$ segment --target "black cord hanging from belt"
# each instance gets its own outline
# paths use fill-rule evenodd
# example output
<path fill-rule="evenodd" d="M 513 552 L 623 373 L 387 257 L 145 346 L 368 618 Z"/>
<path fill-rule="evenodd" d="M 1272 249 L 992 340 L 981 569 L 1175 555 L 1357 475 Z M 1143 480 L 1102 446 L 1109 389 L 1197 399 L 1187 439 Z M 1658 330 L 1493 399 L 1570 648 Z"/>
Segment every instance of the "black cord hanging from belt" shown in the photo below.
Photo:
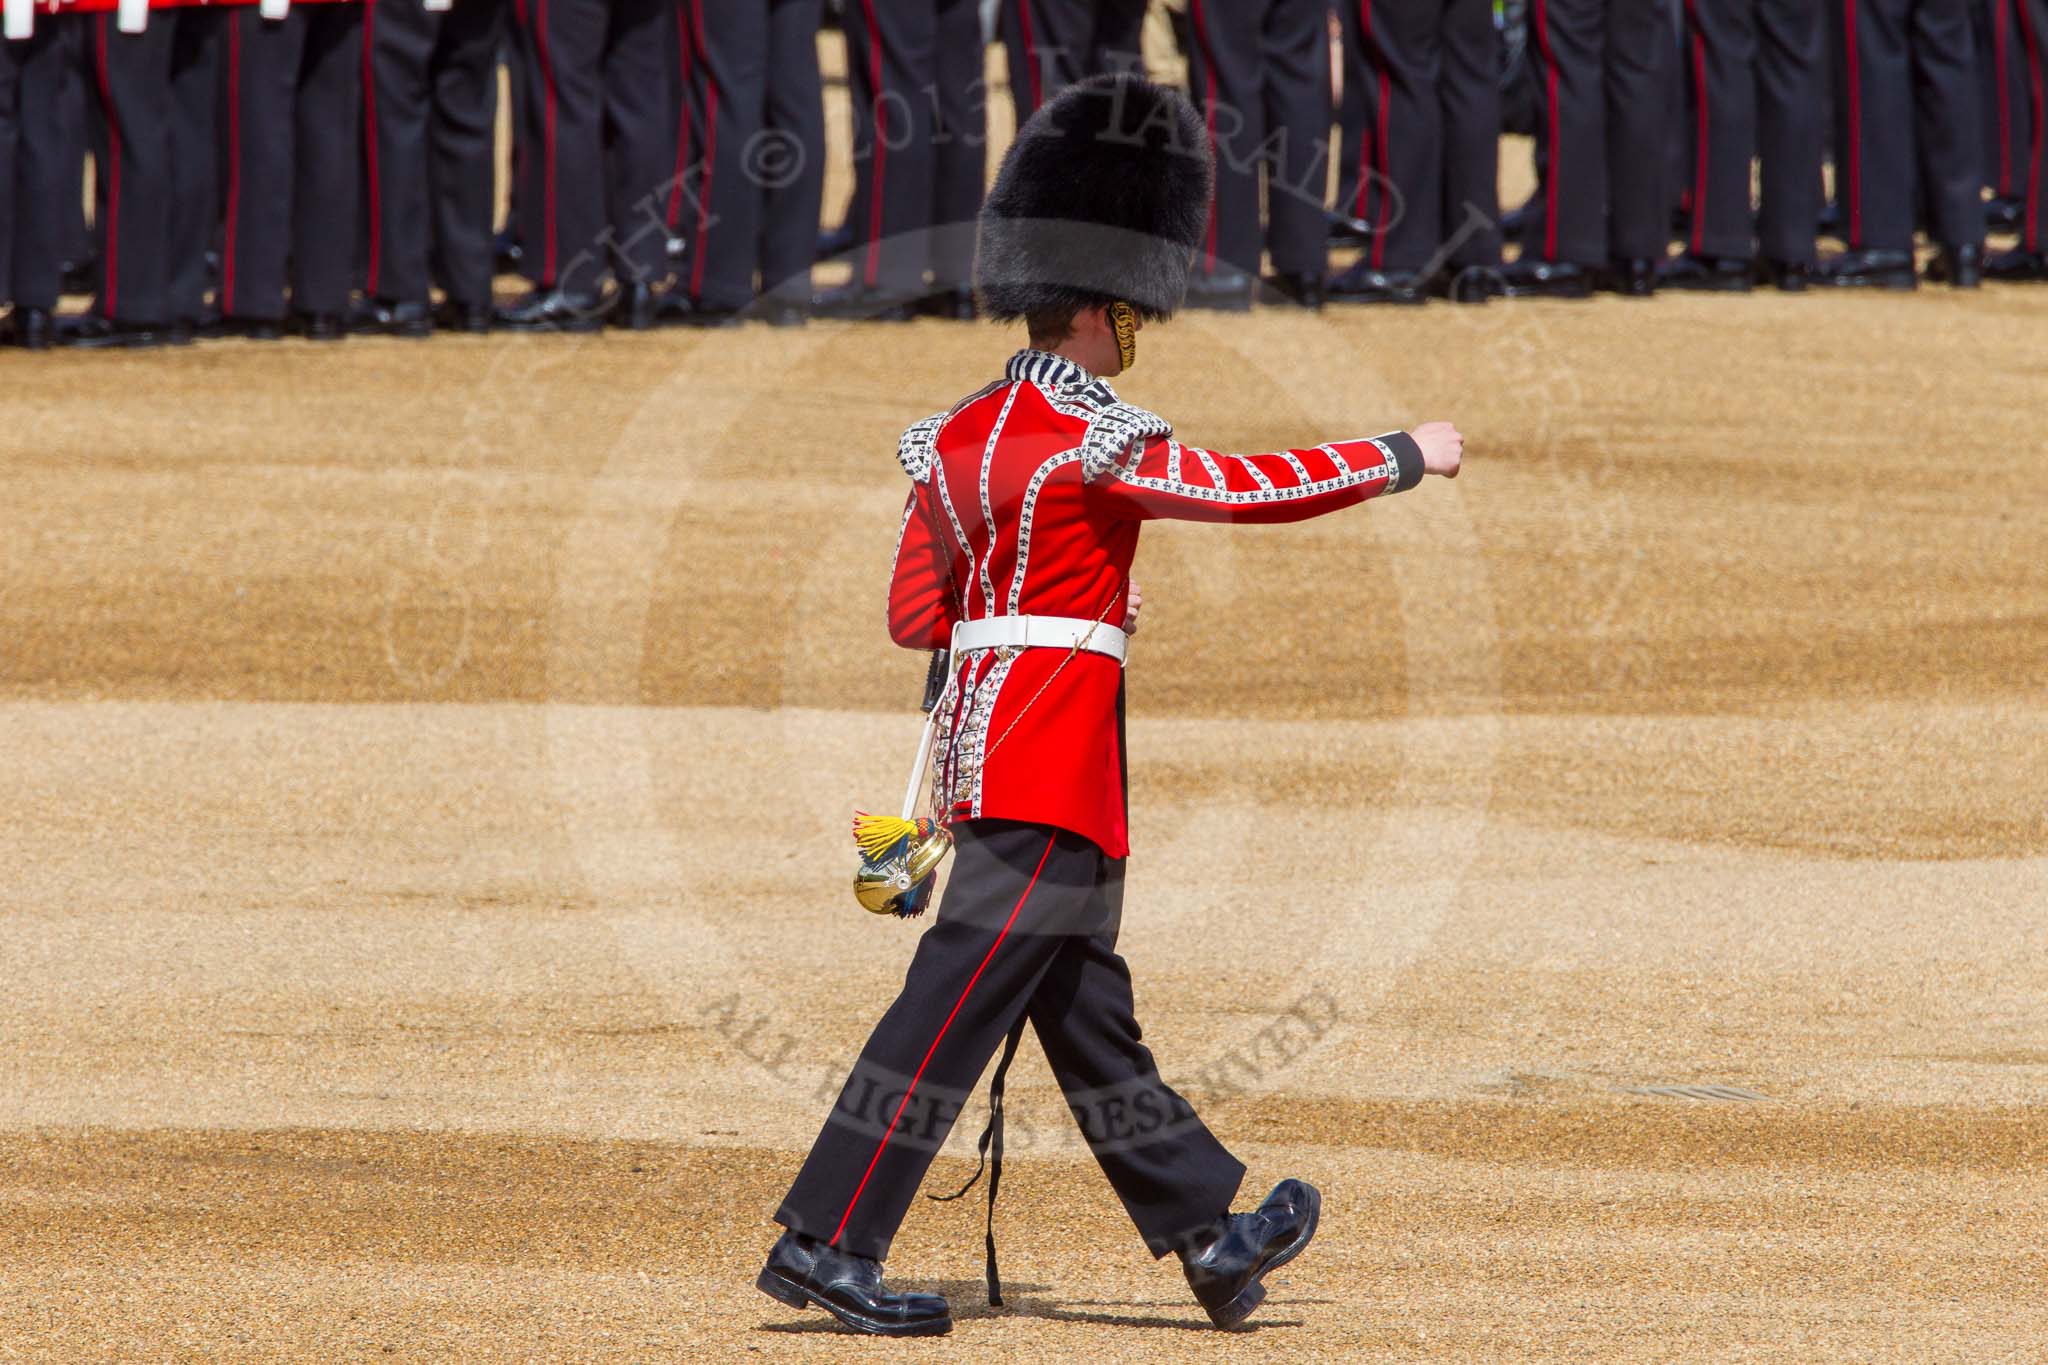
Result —
<path fill-rule="evenodd" d="M 978 1162 L 976 1171 L 960 1189 L 949 1195 L 926 1195 L 930 1199 L 942 1202 L 956 1200 L 964 1196 L 980 1178 L 985 1166 L 989 1173 L 988 1206 L 985 1247 L 986 1257 L 985 1270 L 990 1306 L 1003 1306 L 993 1227 L 994 1210 L 999 1191 L 1003 1153 L 1003 1098 L 1006 1074 L 1019 1046 L 1028 1018 L 1026 1014 L 1021 1013 L 1009 1033 L 991 1081 L 989 1120 L 977 1142 Z"/>

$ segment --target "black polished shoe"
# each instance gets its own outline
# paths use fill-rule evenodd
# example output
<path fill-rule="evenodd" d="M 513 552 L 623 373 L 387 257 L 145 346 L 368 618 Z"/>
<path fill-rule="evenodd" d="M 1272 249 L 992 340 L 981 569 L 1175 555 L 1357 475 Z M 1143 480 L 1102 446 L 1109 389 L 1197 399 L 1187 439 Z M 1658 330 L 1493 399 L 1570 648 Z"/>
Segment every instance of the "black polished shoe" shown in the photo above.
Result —
<path fill-rule="evenodd" d="M 1363 261 L 1359 261 L 1331 278 L 1324 287 L 1328 302 L 1347 304 L 1392 304 L 1415 305 L 1426 302 L 1425 282 L 1418 272 L 1402 270 L 1391 271 L 1373 270 Z"/>
<path fill-rule="evenodd" d="M 1363 219 L 1339 212 L 1327 211 L 1325 215 L 1327 245 L 1333 248 L 1351 248 L 1369 246 L 1377 234 L 1374 227 Z"/>
<path fill-rule="evenodd" d="M 663 312 L 664 296 L 643 281 L 621 286 L 614 296 L 607 314 L 609 326 L 632 331 L 651 331 L 657 324 Z"/>
<path fill-rule="evenodd" d="M 348 332 L 347 320 L 340 313 L 306 312 L 294 314 L 293 329 L 297 334 L 310 341 L 329 342 L 344 340 Z"/>
<path fill-rule="evenodd" d="M 1243 271 L 1225 267 L 1208 274 L 1192 276 L 1188 283 L 1185 299 L 1186 307 L 1231 312 L 1245 312 L 1251 309 L 1256 282 L 1253 276 Z"/>
<path fill-rule="evenodd" d="M 1704 256 L 1687 253 L 1658 263 L 1656 267 L 1656 285 L 1661 288 L 1709 292 L 1751 292 L 1754 282 L 1754 269 L 1751 262 L 1741 258 Z"/>
<path fill-rule="evenodd" d="M 507 231 L 496 234 L 493 241 L 494 263 L 497 274 L 516 274 L 524 258 L 523 245 L 515 233 Z"/>
<path fill-rule="evenodd" d="M 1497 264 L 1443 268 L 1428 283 L 1428 291 L 1432 296 L 1462 304 L 1483 305 L 1493 298 L 1502 297 L 1505 290 L 1503 268 Z"/>
<path fill-rule="evenodd" d="M 1190 1240 L 1179 1252 L 1189 1284 L 1216 1327 L 1235 1327 L 1259 1306 L 1266 1294 L 1261 1279 L 1305 1250 L 1317 1228 L 1321 1197 L 1313 1187 L 1295 1178 L 1279 1183 L 1255 1213 L 1229 1214 Z"/>
<path fill-rule="evenodd" d="M 1802 262 L 1776 261 L 1767 258 L 1759 262 L 1757 273 L 1760 281 L 1772 285 L 1781 292 L 1804 292 L 1808 288 L 1813 271 L 1811 266 Z"/>
<path fill-rule="evenodd" d="M 494 324 L 494 310 L 489 303 L 474 303 L 448 299 L 434 311 L 433 324 L 441 331 L 481 335 L 490 332 Z"/>
<path fill-rule="evenodd" d="M 805 300 L 770 295 L 758 298 L 751 312 L 771 326 L 779 328 L 791 328 L 804 326 L 809 317 L 809 303 Z"/>
<path fill-rule="evenodd" d="M 906 322 L 912 320 L 917 314 L 917 299 L 871 289 L 855 284 L 829 290 L 815 297 L 811 306 L 812 316 L 825 319 Z"/>
<path fill-rule="evenodd" d="M 919 315 L 954 321 L 973 321 L 979 319 L 979 310 L 971 288 L 958 287 L 940 290 L 918 301 L 916 308 Z"/>
<path fill-rule="evenodd" d="M 55 341 L 55 327 L 51 310 L 19 307 L 12 312 L 7 339 L 12 345 L 29 350 L 48 350 Z"/>
<path fill-rule="evenodd" d="M 1597 283 L 1600 288 L 1627 297 L 1649 297 L 1666 282 L 1662 263 L 1644 258 L 1630 258 L 1611 262 L 1599 275 Z"/>
<path fill-rule="evenodd" d="M 1260 281 L 1257 291 L 1258 302 L 1263 306 L 1290 307 L 1316 311 L 1321 309 L 1325 300 L 1324 283 L 1321 277 L 1303 272 L 1278 272 Z"/>
<path fill-rule="evenodd" d="M 350 313 L 350 330 L 359 333 L 382 334 L 411 339 L 430 337 L 433 327 L 432 312 L 424 301 L 392 301 L 365 299 L 357 303 Z"/>
<path fill-rule="evenodd" d="M 1917 287 L 1917 277 L 1912 252 L 1903 250 L 1851 250 L 1823 261 L 1815 275 L 1816 282 L 1837 287 L 1870 287 L 1908 290 Z"/>
<path fill-rule="evenodd" d="M 740 326 L 744 319 L 742 309 L 697 303 L 690 303 L 668 314 L 672 320 L 686 327 L 711 329 L 716 328 L 731 328 Z"/>
<path fill-rule="evenodd" d="M 839 1251 L 792 1232 L 785 1232 L 772 1249 L 756 1286 L 780 1302 L 799 1309 L 813 1304 L 826 1310 L 845 1325 L 863 1333 L 897 1337 L 945 1335 L 953 1327 L 948 1302 L 938 1295 L 893 1292 L 881 1283 L 881 1262 Z"/>
<path fill-rule="evenodd" d="M 2048 281 L 2048 253 L 2020 248 L 1995 254 L 1984 264 L 1984 272 L 1990 279 L 2006 282 L 2035 282 Z"/>
<path fill-rule="evenodd" d="M 515 330 L 578 333 L 592 333 L 600 330 L 605 320 L 605 304 L 596 297 L 537 287 L 512 302 L 499 308 L 495 314 L 498 325 Z"/>
<path fill-rule="evenodd" d="M 1947 284 L 1954 288 L 1973 289 L 1981 285 L 1984 272 L 1983 252 L 1980 246 L 1972 244 L 1956 247 L 1944 246 L 1929 264 L 1926 277 L 1931 282 Z"/>
<path fill-rule="evenodd" d="M 1545 213 L 1542 203 L 1542 196 L 1539 192 L 1518 207 L 1507 211 L 1501 218 L 1501 231 L 1506 242 L 1525 243 L 1534 237 L 1540 236 L 1545 220 Z"/>
<path fill-rule="evenodd" d="M 283 336 L 283 325 L 281 321 L 270 319 L 259 319 L 228 316 L 219 320 L 215 334 L 224 337 L 263 341 L 275 341 Z"/>
<path fill-rule="evenodd" d="M 1985 202 L 1986 230 L 1993 233 L 2014 233 L 2020 230 L 2023 217 L 2023 200 L 2014 196 L 1999 196 Z"/>
<path fill-rule="evenodd" d="M 165 339 L 164 331 L 159 326 L 115 321 L 95 312 L 74 317 L 60 319 L 57 324 L 57 340 L 60 345 L 85 349 L 150 348 L 162 345 Z"/>
<path fill-rule="evenodd" d="M 1510 298 L 1535 298 L 1584 299 L 1590 297 L 1593 273 L 1583 266 L 1566 262 L 1549 262 L 1525 259 L 1506 265 L 1501 272 L 1505 295 Z"/>

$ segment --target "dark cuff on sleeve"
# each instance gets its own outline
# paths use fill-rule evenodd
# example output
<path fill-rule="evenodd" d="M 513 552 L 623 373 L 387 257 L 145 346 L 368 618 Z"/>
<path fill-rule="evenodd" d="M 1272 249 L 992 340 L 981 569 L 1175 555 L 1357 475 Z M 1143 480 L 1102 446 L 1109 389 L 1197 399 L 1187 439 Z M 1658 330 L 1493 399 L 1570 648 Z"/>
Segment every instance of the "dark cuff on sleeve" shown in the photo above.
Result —
<path fill-rule="evenodd" d="M 1398 478 L 1386 492 L 1402 492 L 1414 488 L 1424 476 L 1424 459 L 1418 443 L 1409 433 L 1403 431 L 1388 434 L 1380 439 L 1392 454 L 1399 471 Z"/>

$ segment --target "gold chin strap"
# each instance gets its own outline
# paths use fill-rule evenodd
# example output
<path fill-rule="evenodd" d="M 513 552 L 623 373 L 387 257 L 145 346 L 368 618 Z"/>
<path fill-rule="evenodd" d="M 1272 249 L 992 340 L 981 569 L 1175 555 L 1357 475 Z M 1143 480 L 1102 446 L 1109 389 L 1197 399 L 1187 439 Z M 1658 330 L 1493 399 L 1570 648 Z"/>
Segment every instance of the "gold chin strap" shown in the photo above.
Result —
<path fill-rule="evenodd" d="M 1131 305 L 1125 302 L 1117 302 L 1110 305 L 1109 318 L 1114 330 L 1119 350 L 1122 369 L 1127 371 L 1134 366 L 1137 352 L 1136 333 L 1137 317 Z"/>

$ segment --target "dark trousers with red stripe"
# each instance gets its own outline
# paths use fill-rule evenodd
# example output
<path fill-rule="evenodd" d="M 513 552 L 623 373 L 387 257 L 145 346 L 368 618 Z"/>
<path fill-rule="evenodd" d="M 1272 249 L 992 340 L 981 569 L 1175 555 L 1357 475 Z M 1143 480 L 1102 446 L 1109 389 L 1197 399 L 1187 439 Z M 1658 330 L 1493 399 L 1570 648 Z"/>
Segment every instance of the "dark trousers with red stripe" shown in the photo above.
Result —
<path fill-rule="evenodd" d="M 1544 223 L 1533 254 L 1544 260 L 1598 267 L 1610 260 L 1662 259 L 1669 240 L 1668 130 L 1669 90 L 1675 46 L 1665 7 L 1642 0 L 1532 0 L 1530 23 L 1538 84 L 1538 135 L 1547 158 L 1543 189 Z"/>
<path fill-rule="evenodd" d="M 1368 256 L 1374 270 L 1414 271 L 1426 265 L 1449 240 L 1448 263 L 1455 267 L 1496 267 L 1501 257 L 1498 196 L 1499 86 L 1500 43 L 1489 0 L 1359 0 L 1341 5 L 1346 45 L 1346 107 L 1355 112 L 1343 120 L 1345 162 L 1340 185 L 1349 189 L 1339 208 L 1374 229 Z"/>
<path fill-rule="evenodd" d="M 1770 260 L 1811 265 L 1815 262 L 1815 225 L 1823 200 L 1821 171 L 1825 116 L 1821 86 L 1824 55 L 1821 12 L 1812 0 L 1685 0 L 1686 35 L 1683 57 L 1693 101 L 1695 145 L 1693 156 L 1688 250 L 1703 256 L 1749 259 L 1755 242 Z M 1752 222 L 1751 165 L 1760 156 L 1761 207 Z"/>
<path fill-rule="evenodd" d="M 823 0 L 770 0 L 765 155 L 756 158 L 752 170 L 764 189 L 760 255 L 762 292 L 801 302 L 810 296 L 811 269 L 819 229 L 827 151 L 818 42 Z"/>
<path fill-rule="evenodd" d="M 437 278 L 451 300 L 476 307 L 490 304 L 493 274 L 494 143 L 498 90 L 496 65 L 505 11 L 503 0 L 456 0 L 447 11 L 429 11 L 417 0 L 372 0 L 364 31 L 370 71 L 364 106 L 368 238 L 365 287 L 370 297 L 389 302 L 426 302 Z"/>
<path fill-rule="evenodd" d="M 680 180 L 671 192 L 684 202 L 681 225 L 689 243 L 680 287 L 695 304 L 711 310 L 738 310 L 752 301 L 759 254 L 763 199 L 762 175 L 753 163 L 762 153 L 769 67 L 770 13 L 765 3 L 729 5 L 710 0 L 682 0 L 681 19 L 693 133 Z"/>
<path fill-rule="evenodd" d="M 280 20 L 265 19 L 250 5 L 229 15 L 226 42 L 226 195 L 220 303 L 223 316 L 258 321 L 282 320 L 289 282 L 292 310 L 307 315 L 346 313 L 353 284 L 362 152 L 360 103 L 366 64 L 362 38 L 363 6 L 355 3 L 294 4 Z"/>
<path fill-rule="evenodd" d="M 2019 182 L 2024 201 L 2020 227 L 2020 247 L 2037 253 L 2048 249 L 2048 175 L 2048 0 L 2017 0 L 2016 13 L 2021 30 L 2026 87 L 2029 93 L 2024 131 L 2020 139 L 2022 168 Z"/>
<path fill-rule="evenodd" d="M 99 257 L 97 311 L 124 324 L 151 325 L 199 319 L 204 307 L 206 247 L 217 220 L 216 57 L 220 15 L 214 11 L 180 8 L 153 13 L 143 33 L 121 34 L 111 14 L 90 15 L 76 33 L 87 78 L 97 97 L 96 117 L 91 120 L 96 166 L 96 232 Z"/>
<path fill-rule="evenodd" d="M 849 65 L 854 73 L 854 167 L 857 183 L 852 210 L 855 283 L 891 297 L 913 297 L 927 293 L 926 271 L 935 290 L 964 289 L 970 285 L 975 221 L 986 180 L 986 114 L 979 10 L 973 0 L 847 0 L 845 19 Z"/>
<path fill-rule="evenodd" d="M 2018 198 L 2026 194 L 2029 126 L 2029 74 L 2021 11 L 2023 0 L 1979 0 L 1971 7 L 1978 61 L 1978 82 L 1983 93 L 1980 115 L 1984 139 L 1987 182 L 2000 197 Z"/>
<path fill-rule="evenodd" d="M 17 41 L 0 41 L 0 298 L 21 307 L 53 311 L 59 298 L 60 275 L 72 234 L 70 215 L 82 211 L 77 169 L 83 163 L 83 131 L 67 122 L 67 114 L 78 112 L 64 92 L 76 81 L 73 20 L 39 14 L 31 37 Z"/>
<path fill-rule="evenodd" d="M 521 268 L 538 284 L 589 300 L 598 296 L 608 272 L 635 283 L 657 284 L 668 275 L 666 212 L 674 169 L 676 106 L 667 52 L 675 41 L 673 0 L 515 0 L 524 58 L 524 138 L 515 192 L 524 255 Z"/>
<path fill-rule="evenodd" d="M 1156 1257 L 1228 1210 L 1245 1170 L 1160 1077 L 1134 1018 L 1130 972 L 1115 948 L 1121 913 L 1123 865 L 1077 834 L 1039 825 L 986 819 L 957 825 L 958 848 L 936 921 L 921 937 L 900 992 L 869 1040 L 775 1218 L 785 1226 L 860 1255 L 881 1259 L 978 1077 L 1013 1025 L 1026 1016 L 1103 1172 Z"/>
<path fill-rule="evenodd" d="M 1934 240 L 1952 247 L 1980 245 L 1984 234 L 1980 190 L 1985 182 L 1979 124 L 1981 93 L 1977 88 L 1969 0 L 1842 0 L 1831 26 L 1837 57 L 1835 91 L 1838 138 L 1837 194 L 1851 248 L 1904 251 L 1912 246 L 1916 218 L 1923 218 Z"/>
<path fill-rule="evenodd" d="M 1110 71 L 1142 70 L 1142 32 L 1146 0 L 1000 0 L 999 31 L 1006 50 L 1010 84 L 1018 125 L 1066 87 L 1086 77 Z"/>
<path fill-rule="evenodd" d="M 1189 0 L 1189 81 L 1211 135 L 1216 158 L 1216 189 L 1210 227 L 1198 265 L 1205 275 L 1231 269 L 1257 273 L 1261 258 L 1260 204 L 1262 182 L 1267 215 L 1263 240 L 1277 272 L 1320 276 L 1326 259 L 1324 211 L 1331 123 L 1327 0 Z"/>

